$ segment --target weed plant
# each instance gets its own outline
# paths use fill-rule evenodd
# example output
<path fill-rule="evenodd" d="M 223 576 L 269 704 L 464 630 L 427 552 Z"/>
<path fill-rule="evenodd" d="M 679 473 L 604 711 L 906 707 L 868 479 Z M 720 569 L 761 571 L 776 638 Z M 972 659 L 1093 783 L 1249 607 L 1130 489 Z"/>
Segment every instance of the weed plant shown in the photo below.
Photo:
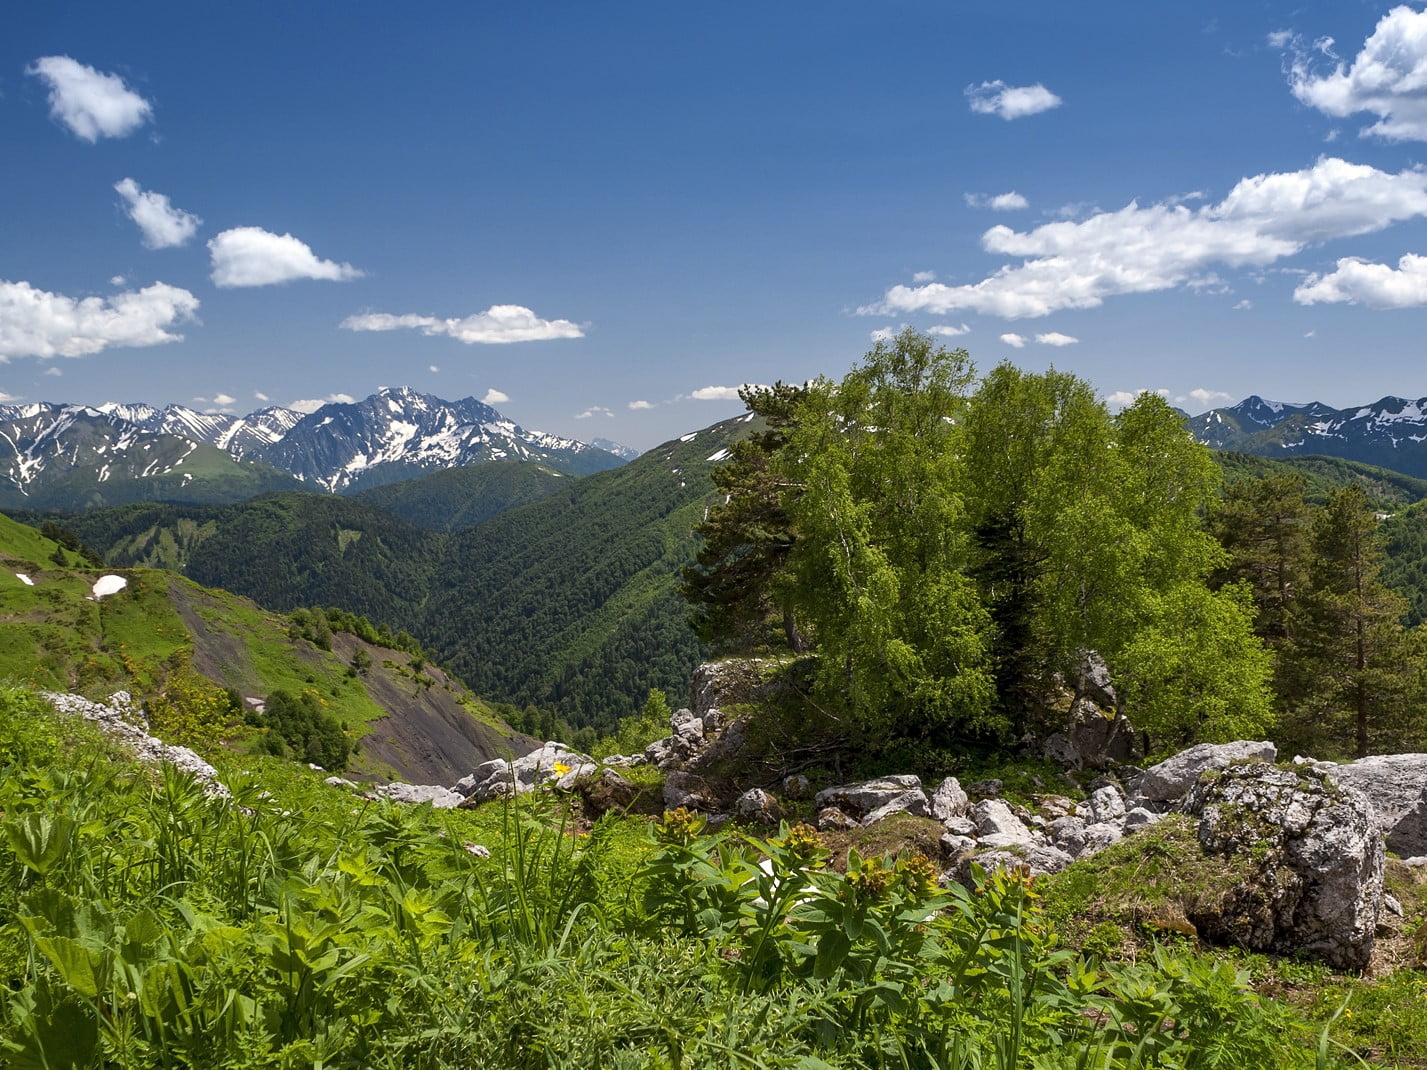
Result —
<path fill-rule="evenodd" d="M 733 829 L 711 833 L 698 816 L 675 810 L 655 826 L 609 815 L 582 834 L 558 798 L 540 793 L 465 813 L 366 801 L 263 757 L 225 766 L 232 799 L 213 798 L 187 776 L 135 766 L 40 709 L 24 691 L 0 692 L 0 999 L 0 1063 L 19 1070 L 101 1067 L 547 1068 L 881 1067 L 977 1070 L 1330 1066 L 1338 1050 L 1281 1007 L 1255 997 L 1242 970 L 1165 951 L 1134 966 L 1094 966 L 1061 946 L 1033 881 L 1016 872 L 982 876 L 974 890 L 943 886 L 924 857 L 850 858 L 844 874 L 830 868 L 817 833 L 799 825 L 764 840 Z"/>

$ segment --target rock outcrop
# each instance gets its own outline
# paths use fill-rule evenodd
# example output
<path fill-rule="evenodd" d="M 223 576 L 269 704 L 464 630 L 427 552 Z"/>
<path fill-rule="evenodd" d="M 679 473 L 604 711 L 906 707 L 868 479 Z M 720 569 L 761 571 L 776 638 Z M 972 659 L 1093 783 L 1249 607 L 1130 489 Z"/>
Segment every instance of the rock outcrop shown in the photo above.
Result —
<path fill-rule="evenodd" d="M 538 749 L 516 760 L 494 759 L 484 763 L 454 785 L 451 790 L 461 796 L 466 803 L 473 805 L 506 795 L 526 793 L 549 783 L 562 790 L 570 790 L 578 778 L 595 773 L 599 766 L 593 759 L 558 742 L 550 741 Z"/>
<path fill-rule="evenodd" d="M 1172 803 L 1182 798 L 1206 771 L 1223 769 L 1233 762 L 1250 760 L 1272 762 L 1277 758 L 1277 749 L 1272 742 L 1238 741 L 1224 744 L 1202 744 L 1191 747 L 1145 770 L 1132 784 L 1131 806 Z"/>
<path fill-rule="evenodd" d="M 1404 858 L 1427 855 L 1427 754 L 1414 753 L 1366 757 L 1350 763 L 1335 766 L 1319 763 L 1338 783 L 1361 791 L 1372 805 L 1375 825 L 1385 836 L 1387 848 Z"/>
<path fill-rule="evenodd" d="M 1253 858 L 1258 876 L 1224 891 L 1216 910 L 1189 919 L 1205 937 L 1254 950 L 1312 955 L 1340 968 L 1364 968 L 1371 956 L 1383 894 L 1384 847 L 1367 798 L 1358 790 L 1340 785 L 1320 769 L 1305 767 L 1292 770 L 1258 762 L 1232 765 L 1197 782 L 1184 801 L 1182 810 L 1199 818 L 1198 840 L 1205 853 Z"/>

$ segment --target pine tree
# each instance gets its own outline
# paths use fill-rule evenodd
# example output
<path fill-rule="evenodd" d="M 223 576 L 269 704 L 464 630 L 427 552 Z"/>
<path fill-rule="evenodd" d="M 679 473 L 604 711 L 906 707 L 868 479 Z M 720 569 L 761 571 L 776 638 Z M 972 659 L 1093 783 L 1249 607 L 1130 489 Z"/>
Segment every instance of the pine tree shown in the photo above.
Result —
<path fill-rule="evenodd" d="M 1312 533 L 1311 590 L 1299 601 L 1288 656 L 1298 698 L 1292 727 L 1309 742 L 1317 738 L 1362 757 L 1378 742 L 1400 741 L 1414 732 L 1408 718 L 1420 689 L 1421 657 L 1402 623 L 1406 607 L 1402 598 L 1384 587 L 1379 576 L 1385 556 L 1377 518 L 1361 486 L 1353 484 L 1337 492 L 1315 518 Z"/>

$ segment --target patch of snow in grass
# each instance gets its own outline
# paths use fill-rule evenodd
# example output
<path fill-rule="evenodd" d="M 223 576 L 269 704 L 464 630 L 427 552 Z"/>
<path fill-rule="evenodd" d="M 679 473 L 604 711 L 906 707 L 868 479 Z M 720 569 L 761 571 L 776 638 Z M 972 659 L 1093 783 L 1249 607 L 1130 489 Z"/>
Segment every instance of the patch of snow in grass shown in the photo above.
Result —
<path fill-rule="evenodd" d="M 124 589 L 127 585 L 127 578 L 111 574 L 100 577 L 93 585 L 93 596 L 96 600 Z"/>
<path fill-rule="evenodd" d="M 34 586 L 34 581 L 27 574 L 15 573 L 16 578 L 25 585 L 30 586 Z"/>

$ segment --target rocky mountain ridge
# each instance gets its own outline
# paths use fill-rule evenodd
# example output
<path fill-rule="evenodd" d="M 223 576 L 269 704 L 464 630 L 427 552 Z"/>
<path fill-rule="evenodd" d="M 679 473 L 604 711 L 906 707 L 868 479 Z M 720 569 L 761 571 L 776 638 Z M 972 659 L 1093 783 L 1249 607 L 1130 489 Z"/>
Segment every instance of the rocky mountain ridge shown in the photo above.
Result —
<path fill-rule="evenodd" d="M 1427 397 L 1414 399 L 1389 396 L 1368 404 L 1338 409 L 1316 401 L 1303 404 L 1281 403 L 1252 395 L 1232 406 L 1218 408 L 1189 418 L 1187 424 L 1197 439 L 1214 448 L 1268 456 L 1323 454 L 1359 461 L 1415 476 L 1427 476 Z"/>
<path fill-rule="evenodd" d="M 470 397 L 451 402 L 406 387 L 386 388 L 358 402 L 332 402 L 309 414 L 271 405 L 243 416 L 201 411 L 175 404 L 160 408 L 145 404 L 106 403 L 98 406 L 41 402 L 0 406 L 0 506 L 46 502 L 70 509 L 142 498 L 199 501 L 234 500 L 264 491 L 304 486 L 334 493 L 351 492 L 439 470 L 499 460 L 537 461 L 576 476 L 619 466 L 623 458 L 589 443 L 522 427 L 493 408 Z M 200 460 L 210 476 L 234 481 L 238 489 L 226 496 L 219 491 L 195 495 L 196 468 Z M 138 484 L 131 493 L 114 490 L 120 482 Z"/>

